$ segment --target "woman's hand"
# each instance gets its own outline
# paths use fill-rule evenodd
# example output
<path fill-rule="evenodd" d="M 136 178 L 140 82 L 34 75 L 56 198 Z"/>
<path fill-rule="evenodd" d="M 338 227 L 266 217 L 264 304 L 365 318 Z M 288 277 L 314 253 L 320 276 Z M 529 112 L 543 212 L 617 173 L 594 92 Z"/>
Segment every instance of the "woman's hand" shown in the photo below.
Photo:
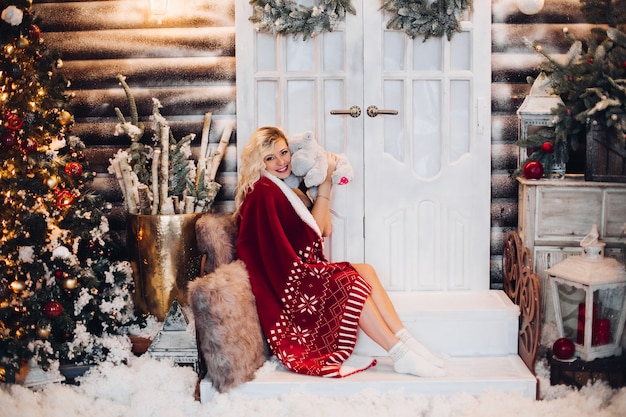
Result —
<path fill-rule="evenodd" d="M 325 154 L 327 160 L 328 166 L 327 173 L 325 181 L 330 183 L 332 176 L 332 175 L 336 169 L 338 159 L 337 155 L 331 152 L 326 151 Z"/>

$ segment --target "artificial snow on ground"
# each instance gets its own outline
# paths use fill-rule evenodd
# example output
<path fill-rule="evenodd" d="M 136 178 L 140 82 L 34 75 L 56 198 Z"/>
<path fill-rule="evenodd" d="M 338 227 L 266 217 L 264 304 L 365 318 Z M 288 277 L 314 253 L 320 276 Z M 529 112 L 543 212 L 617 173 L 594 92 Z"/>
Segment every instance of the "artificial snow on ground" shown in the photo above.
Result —
<path fill-rule="evenodd" d="M 519 395 L 495 392 L 486 393 L 477 397 L 461 394 L 450 397 L 428 397 L 400 392 L 383 394 L 371 391 L 344 397 L 321 397 L 302 392 L 269 399 L 251 399 L 233 393 L 216 394 L 211 402 L 202 404 L 194 399 L 197 376 L 190 366 L 176 366 L 166 360 L 157 360 L 146 354 L 138 357 L 130 355 L 126 366 L 106 362 L 92 369 L 78 379 L 79 385 L 53 383 L 36 390 L 19 385 L 1 385 L 0 390 L 0 417 L 70 417 L 79 416 L 102 417 L 183 417 L 206 416 L 251 417 L 255 416 L 290 417 L 322 416 L 327 417 L 367 417 L 372 416 L 409 417 L 572 417 L 577 416 L 626 417 L 626 388 L 612 389 L 602 382 L 578 390 L 562 385 L 550 386 L 548 372 L 545 367 L 539 366 L 540 400 L 536 401 Z"/>

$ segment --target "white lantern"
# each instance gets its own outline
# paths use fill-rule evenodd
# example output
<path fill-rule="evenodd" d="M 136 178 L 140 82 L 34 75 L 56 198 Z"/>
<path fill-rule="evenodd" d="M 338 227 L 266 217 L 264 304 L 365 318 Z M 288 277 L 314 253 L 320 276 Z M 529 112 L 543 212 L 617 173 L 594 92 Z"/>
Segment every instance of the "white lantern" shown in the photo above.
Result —
<path fill-rule="evenodd" d="M 597 240 L 597 228 L 595 224 L 591 232 L 581 243 L 584 252 L 579 256 L 572 256 L 548 269 L 555 310 L 555 315 L 559 336 L 571 340 L 574 344 L 577 356 L 586 361 L 617 355 L 622 353 L 621 339 L 626 319 L 626 271 L 623 264 L 614 259 L 604 257 L 604 243 Z"/>
<path fill-rule="evenodd" d="M 520 140 L 525 140 L 531 135 L 536 134 L 539 130 L 547 128 L 552 128 L 554 124 L 554 116 L 551 111 L 559 106 L 563 102 L 559 95 L 554 94 L 551 86 L 549 77 L 542 71 L 535 80 L 528 94 L 518 109 L 517 112 L 519 123 L 519 130 L 518 134 Z M 527 158 L 527 150 L 520 148 L 519 161 L 520 167 Z"/>

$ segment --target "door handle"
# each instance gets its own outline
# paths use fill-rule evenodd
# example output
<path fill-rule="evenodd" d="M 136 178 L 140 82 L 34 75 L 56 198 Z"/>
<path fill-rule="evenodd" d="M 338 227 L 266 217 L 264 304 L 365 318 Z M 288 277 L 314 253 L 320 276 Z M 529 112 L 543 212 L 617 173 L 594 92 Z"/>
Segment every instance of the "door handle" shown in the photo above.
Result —
<path fill-rule="evenodd" d="M 372 105 L 367 108 L 367 115 L 370 117 L 375 117 L 380 114 L 383 115 L 397 115 L 399 111 L 395 110 L 388 110 L 378 109 L 376 106 Z"/>
<path fill-rule="evenodd" d="M 337 110 L 330 110 L 330 114 L 335 115 L 349 115 L 354 118 L 360 117 L 361 113 L 361 109 L 359 106 L 355 105 L 353 107 L 352 105 L 349 109 Z"/>

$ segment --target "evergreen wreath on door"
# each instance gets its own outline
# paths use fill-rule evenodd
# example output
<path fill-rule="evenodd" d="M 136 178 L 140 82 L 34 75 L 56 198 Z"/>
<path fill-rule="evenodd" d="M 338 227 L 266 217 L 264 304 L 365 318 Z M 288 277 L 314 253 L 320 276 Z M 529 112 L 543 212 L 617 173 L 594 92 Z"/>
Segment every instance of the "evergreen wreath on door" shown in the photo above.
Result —
<path fill-rule="evenodd" d="M 404 30 L 407 35 L 414 39 L 418 36 L 422 35 L 425 41 L 430 37 L 440 37 L 446 34 L 449 41 L 454 33 L 460 31 L 460 20 L 464 12 L 473 8 L 473 4 L 472 0 L 436 0 L 431 3 L 427 0 L 383 0 L 382 9 L 392 16 L 387 23 L 387 29 Z"/>
<path fill-rule="evenodd" d="M 331 32 L 337 24 L 345 19 L 346 13 L 357 14 L 350 0 L 320 0 L 315 6 L 309 7 L 303 6 L 292 0 L 249 0 L 254 10 L 249 20 L 256 25 L 257 30 L 275 35 L 284 34 L 302 35 L 304 41 L 322 32 Z M 454 33 L 460 31 L 460 19 L 462 14 L 473 7 L 472 0 L 436 0 L 431 3 L 427 0 L 382 0 L 381 8 L 391 16 L 387 24 L 388 29 L 402 30 L 412 38 L 422 35 L 425 41 L 430 37 L 440 37 L 446 34 L 449 41 Z"/>
<path fill-rule="evenodd" d="M 320 0 L 316 6 L 310 7 L 302 6 L 292 0 L 251 0 L 250 3 L 253 7 L 253 13 L 249 20 L 254 23 L 259 31 L 271 33 L 275 35 L 282 34 L 292 34 L 296 37 L 301 34 L 305 40 L 320 33 L 332 31 L 337 24 L 345 19 L 346 13 L 357 14 L 350 0 Z"/>

